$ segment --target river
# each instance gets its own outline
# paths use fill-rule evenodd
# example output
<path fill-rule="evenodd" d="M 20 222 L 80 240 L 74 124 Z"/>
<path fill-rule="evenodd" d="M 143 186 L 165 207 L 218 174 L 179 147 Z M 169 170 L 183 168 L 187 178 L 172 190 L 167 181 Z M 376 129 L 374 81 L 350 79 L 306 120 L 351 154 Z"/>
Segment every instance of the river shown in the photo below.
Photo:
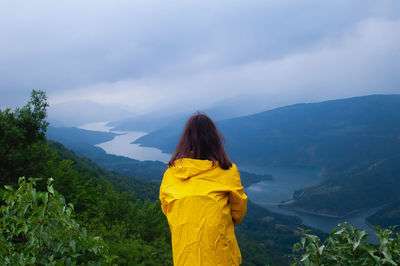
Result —
<path fill-rule="evenodd" d="M 321 180 L 321 170 L 317 168 L 305 167 L 280 167 L 248 166 L 238 164 L 238 168 L 241 170 L 258 174 L 271 174 L 274 180 L 268 181 L 264 181 L 250 185 L 246 190 L 250 200 L 274 212 L 300 217 L 305 225 L 320 229 L 325 232 L 329 232 L 337 225 L 346 221 L 358 228 L 364 229 L 372 236 L 369 241 L 376 242 L 375 232 L 366 224 L 365 218 L 366 218 L 384 206 L 354 213 L 344 218 L 335 218 L 303 213 L 279 208 L 278 203 L 291 199 L 294 191 L 309 186 L 316 184 Z M 163 162 L 167 162 L 171 155 L 167 154 L 156 148 L 143 147 L 138 144 L 132 144 L 133 141 L 147 133 L 143 132 L 126 132 L 112 131 L 111 128 L 106 126 L 107 122 L 93 123 L 82 126 L 79 128 L 90 130 L 109 132 L 120 134 L 110 141 L 95 145 L 100 147 L 110 154 L 123 156 L 138 160 L 158 160 Z"/>
<path fill-rule="evenodd" d="M 147 134 L 146 132 L 134 131 L 125 132 L 119 131 L 111 131 L 112 127 L 105 126 L 109 122 L 99 122 L 95 123 L 90 123 L 79 127 L 79 128 L 89 130 L 99 131 L 106 132 L 112 132 L 120 135 L 115 136 L 112 140 L 95 145 L 96 146 L 102 148 L 106 153 L 111 154 L 128 157 L 134 159 L 143 161 L 148 160 L 157 160 L 163 162 L 168 162 L 171 155 L 164 153 L 160 150 L 156 148 L 146 147 L 141 146 L 132 142 L 141 137 Z"/>
<path fill-rule="evenodd" d="M 317 184 L 321 179 L 321 170 L 317 168 L 303 167 L 266 167 L 242 166 L 238 165 L 239 169 L 258 174 L 271 174 L 274 180 L 268 181 L 264 181 L 250 185 L 245 190 L 251 200 L 256 203 L 270 210 L 271 211 L 287 215 L 291 215 L 299 217 L 307 225 L 328 233 L 340 223 L 347 222 L 356 227 L 366 230 L 370 236 L 369 241 L 376 243 L 377 239 L 375 235 L 375 231 L 367 225 L 365 218 L 373 214 L 385 206 L 382 206 L 354 213 L 343 218 L 335 218 L 305 213 L 279 208 L 278 205 L 281 201 L 286 201 L 291 199 L 294 191 L 298 189 Z"/>

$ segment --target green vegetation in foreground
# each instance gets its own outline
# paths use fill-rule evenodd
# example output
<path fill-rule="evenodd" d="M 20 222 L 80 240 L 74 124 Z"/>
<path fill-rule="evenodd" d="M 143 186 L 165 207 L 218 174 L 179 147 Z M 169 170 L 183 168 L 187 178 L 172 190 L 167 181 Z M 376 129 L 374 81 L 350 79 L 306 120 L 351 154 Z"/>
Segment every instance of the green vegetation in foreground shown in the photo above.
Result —
<path fill-rule="evenodd" d="M 3 203 L 0 208 L 0 261 L 6 265 L 73 265 L 84 264 L 88 265 L 111 264 L 114 257 L 110 256 L 108 249 L 100 236 L 91 235 L 73 219 L 73 207 L 71 203 L 67 204 L 62 196 L 54 190 L 51 178 L 47 182 L 47 191 L 41 192 L 36 190 L 36 180 L 31 178 L 27 182 L 24 177 L 18 180 L 19 186 L 16 191 L 10 186 L 5 186 L 6 190 L 0 190 Z"/>
<path fill-rule="evenodd" d="M 110 251 L 101 236 L 94 236 L 88 233 L 86 229 L 78 224 L 73 217 L 74 206 L 70 203 L 66 204 L 65 199 L 52 186 L 53 179 L 47 179 L 47 191 L 41 192 L 35 189 L 37 179 L 29 178 L 29 182 L 21 177 L 18 182 L 18 189 L 14 190 L 12 186 L 5 186 L 5 190 L 0 190 L 1 199 L 3 203 L 0 208 L 0 259 L 4 265 L 76 265 L 80 264 L 91 265 L 109 265 L 115 263 L 118 258 L 121 264 L 121 258 L 110 255 Z M 400 261 L 400 233 L 394 233 L 395 226 L 388 230 L 375 229 L 380 243 L 376 245 L 366 242 L 367 235 L 365 231 L 354 228 L 345 222 L 339 229 L 334 229 L 323 244 L 318 236 L 310 234 L 310 230 L 298 229 L 302 236 L 299 242 L 293 246 L 294 255 L 290 265 L 398 265 Z M 256 245 L 246 236 L 238 233 L 238 238 L 245 254 L 243 265 L 267 265 L 278 263 L 260 255 L 264 253 L 263 244 Z M 140 264 L 149 265 L 156 265 L 148 261 Z M 131 264 L 130 260 L 122 264 Z M 282 262 L 277 262 L 283 265 L 288 263 Z"/>
<path fill-rule="evenodd" d="M 339 224 L 340 229 L 334 229 L 323 243 L 318 236 L 310 234 L 310 230 L 302 230 L 302 236 L 300 242 L 293 245 L 293 250 L 296 258 L 292 261 L 291 265 L 357 265 L 400 265 L 400 233 L 395 233 L 395 227 L 383 230 L 375 227 L 376 234 L 380 243 L 374 245 L 366 241 L 368 234 L 363 230 L 357 229 L 347 223 Z"/>

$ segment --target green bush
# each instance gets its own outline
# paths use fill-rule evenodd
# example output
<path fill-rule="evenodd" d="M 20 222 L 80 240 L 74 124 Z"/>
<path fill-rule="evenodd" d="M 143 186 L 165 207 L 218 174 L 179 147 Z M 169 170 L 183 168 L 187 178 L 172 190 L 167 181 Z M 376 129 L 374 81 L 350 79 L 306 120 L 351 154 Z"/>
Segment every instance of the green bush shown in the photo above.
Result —
<path fill-rule="evenodd" d="M 366 241 L 368 235 L 365 231 L 354 227 L 347 223 L 339 224 L 340 229 L 333 229 L 328 238 L 322 243 L 318 237 L 309 233 L 309 230 L 304 230 L 299 228 L 303 234 L 300 243 L 296 243 L 293 247 L 293 251 L 297 255 L 290 265 L 382 265 L 400 265 L 400 232 L 395 232 L 396 226 L 383 230 L 374 226 L 379 243 L 375 245 Z"/>
<path fill-rule="evenodd" d="M 110 256 L 107 248 L 101 237 L 91 235 L 73 219 L 73 205 L 70 203 L 66 205 L 64 198 L 54 190 L 52 185 L 53 179 L 47 179 L 47 192 L 40 192 L 35 189 L 37 179 L 29 178 L 28 182 L 23 177 L 18 180 L 19 187 L 15 191 L 12 186 L 5 186 L 5 190 L 0 190 L 1 195 L 0 210 L 0 261 L 7 265 L 70 265 L 83 264 L 87 265 L 110 264 L 115 257 Z"/>

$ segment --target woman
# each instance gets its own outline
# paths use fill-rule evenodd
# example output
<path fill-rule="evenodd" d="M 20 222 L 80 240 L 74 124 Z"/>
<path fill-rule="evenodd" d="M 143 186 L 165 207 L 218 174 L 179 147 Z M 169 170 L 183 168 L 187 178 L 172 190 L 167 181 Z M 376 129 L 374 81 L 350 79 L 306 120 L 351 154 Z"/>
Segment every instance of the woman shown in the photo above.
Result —
<path fill-rule="evenodd" d="M 247 197 L 241 184 L 240 175 L 236 166 L 232 163 L 224 150 L 221 139 L 222 137 L 212 120 L 204 114 L 195 114 L 188 120 L 178 143 L 177 147 L 168 164 L 168 168 L 164 174 L 159 195 L 162 205 L 162 210 L 168 220 L 171 232 L 174 266 L 186 265 L 190 266 L 203 265 L 241 265 L 241 254 L 234 233 L 234 224 L 239 224 L 246 214 L 247 202 Z"/>

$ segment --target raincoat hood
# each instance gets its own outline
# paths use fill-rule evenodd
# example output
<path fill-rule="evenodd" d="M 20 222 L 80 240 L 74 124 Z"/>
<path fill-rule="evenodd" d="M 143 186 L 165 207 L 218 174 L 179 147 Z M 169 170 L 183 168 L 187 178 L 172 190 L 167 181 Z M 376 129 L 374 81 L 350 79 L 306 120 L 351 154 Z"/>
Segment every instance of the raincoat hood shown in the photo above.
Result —
<path fill-rule="evenodd" d="M 182 158 L 184 159 L 180 159 L 176 160 L 174 165 L 170 169 L 171 173 L 179 179 L 181 180 L 185 180 L 197 175 L 205 173 L 218 167 L 219 166 L 218 162 L 214 162 L 207 160 L 200 160 L 196 159 Z"/>

